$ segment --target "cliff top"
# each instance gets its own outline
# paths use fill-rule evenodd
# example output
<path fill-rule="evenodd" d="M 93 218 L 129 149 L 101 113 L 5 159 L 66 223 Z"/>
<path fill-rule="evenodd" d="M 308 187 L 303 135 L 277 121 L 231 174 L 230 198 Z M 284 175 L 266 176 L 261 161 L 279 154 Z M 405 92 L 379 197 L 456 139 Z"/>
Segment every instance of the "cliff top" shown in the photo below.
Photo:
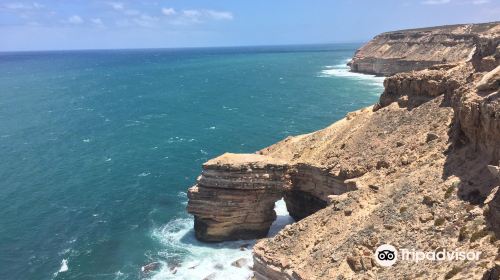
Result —
<path fill-rule="evenodd" d="M 404 29 L 384 32 L 376 36 L 381 36 L 390 34 L 403 33 L 426 32 L 446 33 L 459 34 L 491 34 L 493 33 L 498 36 L 498 31 L 500 27 L 500 21 L 494 21 L 496 22 L 481 23 L 459 24 L 447 25 L 441 26 L 437 26 L 418 28 Z"/>

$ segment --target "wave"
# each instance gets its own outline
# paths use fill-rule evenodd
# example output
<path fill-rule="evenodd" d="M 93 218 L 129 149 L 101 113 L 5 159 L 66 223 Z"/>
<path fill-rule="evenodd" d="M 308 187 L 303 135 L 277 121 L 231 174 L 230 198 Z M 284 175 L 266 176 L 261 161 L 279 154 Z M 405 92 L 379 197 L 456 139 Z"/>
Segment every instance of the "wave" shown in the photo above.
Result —
<path fill-rule="evenodd" d="M 53 274 L 53 276 L 54 278 L 58 276 L 59 273 L 63 273 L 68 271 L 69 267 L 68 269 L 68 263 L 67 259 L 62 259 L 61 264 L 61 266 L 59 270 Z"/>
<path fill-rule="evenodd" d="M 371 85 L 377 86 L 383 89 L 383 82 L 386 77 L 381 77 L 373 75 L 351 72 L 349 67 L 345 64 L 351 59 L 347 59 L 344 63 L 333 65 L 325 66 L 323 70 L 319 73 L 318 77 L 327 77 L 325 78 L 338 77 L 345 78 L 353 80 L 357 80 L 363 82 L 367 82 Z"/>
<path fill-rule="evenodd" d="M 245 280 L 250 278 L 253 274 L 251 267 L 253 266 L 252 249 L 257 240 L 247 240 L 217 243 L 203 243 L 198 241 L 194 235 L 193 224 L 193 218 L 180 218 L 171 221 L 165 225 L 153 231 L 152 237 L 160 242 L 164 248 L 158 254 L 165 259 L 158 261 L 161 265 L 161 269 L 150 277 L 151 280 L 169 279 L 203 279 L 207 277 L 214 280 L 218 279 L 225 280 L 229 279 L 240 280 Z M 284 201 L 280 200 L 276 204 L 275 208 L 278 218 L 272 225 L 268 237 L 273 236 L 286 225 L 292 223 L 293 219 L 288 214 Z M 232 264 L 238 261 L 241 265 L 238 267 Z"/>

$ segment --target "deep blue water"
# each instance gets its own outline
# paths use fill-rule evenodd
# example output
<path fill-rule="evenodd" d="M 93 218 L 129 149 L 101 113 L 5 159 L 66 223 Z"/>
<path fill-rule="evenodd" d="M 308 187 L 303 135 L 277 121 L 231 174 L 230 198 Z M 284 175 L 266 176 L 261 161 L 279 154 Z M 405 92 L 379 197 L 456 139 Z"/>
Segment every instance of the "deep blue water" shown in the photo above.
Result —
<path fill-rule="evenodd" d="M 0 279 L 139 279 L 145 277 L 191 279 L 185 272 L 170 274 L 167 266 L 185 266 L 190 257 L 201 259 L 221 252 L 232 257 L 231 244 L 205 246 L 194 241 L 190 229 L 192 220 L 185 212 L 185 190 L 194 183 L 203 162 L 224 152 L 253 152 L 288 136 L 306 133 L 322 128 L 341 118 L 348 112 L 374 103 L 381 92 L 380 79 L 349 73 L 343 65 L 359 45 L 354 45 L 159 50 L 134 50 L 0 53 Z M 140 272 L 141 266 L 158 260 L 163 264 L 161 273 L 145 275 Z"/>

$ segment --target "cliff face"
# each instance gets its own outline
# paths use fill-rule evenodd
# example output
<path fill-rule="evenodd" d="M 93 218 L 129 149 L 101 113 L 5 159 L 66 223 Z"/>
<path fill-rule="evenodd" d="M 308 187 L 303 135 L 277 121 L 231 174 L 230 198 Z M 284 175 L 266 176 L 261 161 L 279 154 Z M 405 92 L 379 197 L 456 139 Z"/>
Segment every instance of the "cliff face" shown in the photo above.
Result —
<path fill-rule="evenodd" d="M 449 43 L 449 51 L 441 53 L 449 63 L 433 65 L 423 70 L 397 74 L 387 78 L 378 104 L 350 113 L 343 119 L 317 132 L 288 138 L 252 155 L 226 155 L 208 162 L 196 186 L 190 189 L 188 211 L 195 215 L 195 228 L 199 239 L 211 241 L 264 237 L 275 215 L 271 205 L 283 196 L 289 212 L 298 222 L 288 226 L 273 238 L 260 240 L 254 247 L 254 270 L 256 279 L 435 279 L 459 277 L 466 279 L 497 279 L 500 275 L 500 193 L 497 187 L 500 183 L 500 73 L 498 44 L 500 35 L 499 24 L 484 24 L 402 31 L 391 37 L 386 33 L 378 36 L 364 48 L 365 52 L 380 41 L 379 36 L 389 36 L 392 45 L 408 45 L 408 38 L 423 40 L 422 33 L 444 39 L 435 33 L 442 29 L 451 34 L 466 34 L 460 44 Z M 467 262 L 454 261 L 417 264 L 410 261 L 399 261 L 390 269 L 379 267 L 373 256 L 375 249 L 386 242 L 400 249 L 428 251 L 455 250 L 481 252 L 481 259 Z M 387 64 L 419 69 L 422 64 L 407 64 L 407 57 L 418 58 L 412 49 L 399 48 L 400 62 Z M 443 47 L 442 41 L 426 38 L 427 48 L 434 42 L 437 50 Z M 370 52 L 373 59 L 385 59 L 388 52 Z M 359 51 L 353 61 L 360 59 Z"/>
<path fill-rule="evenodd" d="M 389 32 L 378 35 L 365 45 L 358 50 L 349 64 L 352 71 L 356 72 L 381 75 L 391 75 L 397 73 L 424 69 L 436 64 L 464 62 L 470 60 L 478 48 L 482 48 L 487 51 L 492 46 L 488 44 L 488 39 L 492 36 L 498 36 L 500 29 L 498 23 L 487 23 L 485 24 L 470 24 L 436 27 Z"/>
<path fill-rule="evenodd" d="M 261 238 L 266 236 L 272 223 L 276 218 L 274 207 L 276 201 L 280 199 L 287 184 L 284 171 L 286 166 L 285 162 L 254 154 L 225 154 L 217 158 L 211 160 L 203 165 L 203 172 L 195 186 L 189 189 L 188 194 L 189 202 L 187 211 L 195 216 L 195 226 L 196 237 L 201 240 L 210 242 L 232 240 Z"/>
<path fill-rule="evenodd" d="M 488 126 L 483 127 L 478 117 L 474 131 L 465 132 L 456 110 L 464 104 L 459 102 L 475 96 L 476 104 L 493 107 L 498 113 L 498 85 L 493 93 L 478 97 L 477 84 L 492 73 L 478 73 L 470 63 L 436 67 L 422 71 L 395 75 L 386 80 L 386 90 L 376 106 L 351 113 L 344 119 L 323 130 L 311 134 L 288 139 L 263 150 L 263 154 L 292 162 L 302 161 L 319 164 L 333 176 L 347 185 L 355 184 L 354 190 L 341 194 L 328 196 L 328 206 L 281 231 L 276 237 L 259 242 L 254 248 L 254 267 L 256 279 L 439 279 L 453 275 L 467 279 L 497 279 L 498 267 L 499 230 L 498 179 L 490 170 L 497 170 L 498 158 L 496 153 L 500 140 L 495 129 L 500 119 L 497 115 L 477 114 L 484 116 Z M 482 252 L 481 259 L 467 264 L 450 262 L 416 265 L 410 262 L 399 262 L 391 269 L 385 269 L 376 265 L 372 257 L 374 249 L 386 242 L 398 248 L 434 251 L 444 249 Z M 478 141 L 483 143 L 484 149 L 477 145 Z"/>

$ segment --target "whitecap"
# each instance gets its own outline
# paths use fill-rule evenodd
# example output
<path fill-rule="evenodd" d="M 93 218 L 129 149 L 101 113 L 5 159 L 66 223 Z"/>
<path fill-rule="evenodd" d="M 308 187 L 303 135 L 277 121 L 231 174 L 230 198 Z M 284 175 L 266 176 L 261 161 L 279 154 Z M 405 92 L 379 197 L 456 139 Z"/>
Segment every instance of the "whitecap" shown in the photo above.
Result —
<path fill-rule="evenodd" d="M 136 176 L 142 177 L 145 177 L 150 175 L 152 173 L 148 172 L 143 172 L 140 174 Z"/>
<path fill-rule="evenodd" d="M 179 143 L 187 141 L 185 140 L 187 139 L 180 137 L 176 136 L 174 137 L 170 137 L 167 141 L 167 143 L 171 144 L 172 143 Z"/>
<path fill-rule="evenodd" d="M 106 157 L 105 162 L 108 162 L 112 160 L 112 158 L 107 158 Z"/>
<path fill-rule="evenodd" d="M 115 278 L 113 278 L 117 280 L 120 279 L 124 279 L 127 277 L 123 277 L 126 275 L 122 272 L 120 271 L 118 271 L 114 273 Z"/>
<path fill-rule="evenodd" d="M 90 139 L 86 138 L 88 139 L 83 139 L 82 142 L 87 143 L 91 142 L 90 141 Z"/>
<path fill-rule="evenodd" d="M 373 75 L 351 72 L 349 67 L 344 63 L 334 65 L 330 65 L 323 67 L 326 68 L 319 73 L 318 77 L 324 77 L 328 78 L 335 77 L 339 77 L 353 80 L 357 80 L 363 82 L 367 82 L 371 85 L 383 88 L 383 82 L 386 77 L 381 77 Z M 346 62 L 350 61 L 350 59 L 345 59 Z"/>
<path fill-rule="evenodd" d="M 193 220 L 190 216 L 189 218 L 180 218 L 172 220 L 165 225 L 156 229 L 152 233 L 152 237 L 157 240 L 163 245 L 164 249 L 157 254 L 163 258 L 158 261 L 162 264 L 160 270 L 152 275 L 150 279 L 154 280 L 167 279 L 203 279 L 210 275 L 212 279 L 216 279 L 225 280 L 229 279 L 240 280 L 252 278 L 253 272 L 251 268 L 253 266 L 252 249 L 257 240 L 247 240 L 209 244 L 200 242 L 194 237 Z M 288 214 L 284 201 L 280 200 L 276 204 L 275 208 L 278 218 L 273 224 L 269 233 L 269 237 L 273 236 L 287 224 L 293 223 L 293 219 Z M 240 268 L 232 265 L 232 263 L 243 258 L 247 264 Z M 186 193 L 180 192 L 178 197 L 183 197 Z"/>
<path fill-rule="evenodd" d="M 63 259 L 61 263 L 61 266 L 58 272 L 59 272 L 59 273 L 68 271 L 69 267 L 68 269 L 68 263 L 67 259 Z"/>

